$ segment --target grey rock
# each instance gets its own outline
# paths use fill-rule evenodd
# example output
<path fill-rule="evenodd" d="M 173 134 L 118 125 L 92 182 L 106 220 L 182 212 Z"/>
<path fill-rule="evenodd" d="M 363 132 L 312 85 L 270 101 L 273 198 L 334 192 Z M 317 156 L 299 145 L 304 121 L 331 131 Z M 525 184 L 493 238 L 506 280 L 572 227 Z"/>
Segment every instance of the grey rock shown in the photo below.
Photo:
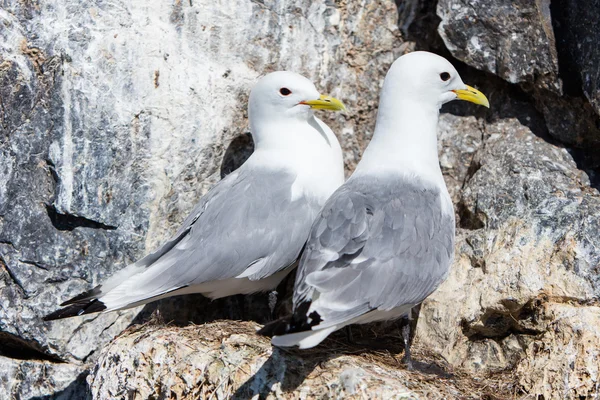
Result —
<path fill-rule="evenodd" d="M 438 351 L 453 365 L 476 374 L 487 374 L 508 369 L 517 371 L 517 384 L 528 395 L 554 399 L 593 396 L 597 382 L 594 372 L 597 367 L 596 353 L 588 350 L 600 347 L 600 330 L 594 321 L 599 317 L 597 303 L 600 296 L 600 223 L 595 216 L 600 215 L 600 193 L 589 186 L 589 178 L 580 170 L 567 150 L 544 141 L 515 119 L 505 119 L 490 123 L 471 124 L 471 133 L 464 135 L 469 124 L 464 118 L 442 115 L 447 147 L 444 154 L 464 154 L 464 141 L 481 134 L 481 142 L 472 153 L 471 168 L 464 181 L 456 208 L 459 214 L 455 262 L 449 279 L 422 305 L 417 337 L 421 343 Z M 456 177 L 448 173 L 445 177 L 451 186 Z M 564 359 L 579 360 L 571 366 Z"/>
<path fill-rule="evenodd" d="M 512 84 L 517 84 L 535 98 L 537 108 L 543 113 L 549 134 L 567 145 L 582 148 L 600 148 L 600 116 L 598 102 L 600 79 L 597 74 L 600 57 L 600 4 L 574 4 L 577 2 L 558 2 L 551 7 L 549 0 L 486 0 L 482 1 L 460 0 L 440 0 L 437 5 L 437 14 L 441 20 L 438 27 L 438 32 L 446 47 L 454 57 L 474 68 L 494 74 Z M 600 168 L 600 162 L 591 160 L 586 155 L 586 168 L 595 169 Z"/>
<path fill-rule="evenodd" d="M 63 2 L 3 2 L 0 18 L 0 336 L 11 339 L 0 344 L 0 380 L 15 397 L 26 398 L 62 391 L 63 397 L 75 390 L 71 385 L 110 340 L 133 321 L 138 309 L 44 324 L 40 318 L 57 307 L 60 302 L 94 286 L 167 239 L 201 195 L 251 151 L 251 141 L 238 138 L 247 137 L 246 103 L 249 90 L 260 75 L 278 69 L 294 70 L 314 80 L 322 91 L 343 99 L 354 114 L 322 116 L 340 135 L 348 167 L 354 166 L 372 129 L 379 86 L 390 63 L 396 58 L 399 40 L 394 3 L 364 0 L 340 4 L 303 1 L 293 3 L 275 0 L 236 3 L 136 1 Z M 47 371 L 56 371 L 57 378 L 41 386 L 36 379 Z M 159 310 L 167 314 L 182 300 L 161 304 Z M 194 311 L 172 319 L 196 318 Z M 16 379 L 26 367 L 28 378 Z M 232 308 L 223 302 L 224 313 Z"/>
<path fill-rule="evenodd" d="M 558 60 L 552 26 L 549 1 L 521 0 L 516 1 L 504 0 L 439 0 L 437 9 L 437 13 L 441 20 L 438 31 L 444 42 L 454 57 L 478 69 L 492 73 L 512 83 L 533 83 L 560 93 L 560 84 L 558 80 Z"/>
<path fill-rule="evenodd" d="M 562 97 L 557 96 L 545 90 L 535 89 L 535 95 L 538 106 L 543 113 L 549 133 L 554 137 L 567 145 L 582 148 L 586 148 L 595 150 L 600 148 L 600 116 L 595 111 L 589 102 L 581 97 L 562 96 Z M 595 157 L 597 161 L 599 157 Z"/>
<path fill-rule="evenodd" d="M 559 56 L 559 64 L 566 94 L 577 95 L 582 91 L 594 108 L 596 113 L 600 115 L 600 64 L 600 1 L 593 0 L 584 3 L 576 1 L 560 1 L 552 4 L 552 16 L 554 29 L 557 33 L 557 48 Z"/>
<path fill-rule="evenodd" d="M 475 158 L 475 154 L 482 144 L 483 136 L 483 124 L 474 117 L 461 117 L 446 113 L 441 114 L 438 126 L 438 149 L 440 164 L 443 173 L 445 177 L 447 188 L 454 203 L 457 204 L 461 196 L 462 190 L 465 184 L 475 171 L 477 164 Z"/>
<path fill-rule="evenodd" d="M 549 132 L 564 143 L 578 147 L 591 147 L 595 153 L 600 147 L 600 76 L 598 72 L 600 68 L 600 2 L 596 0 L 585 4 L 571 1 L 557 2 L 552 6 L 552 16 L 554 29 L 556 33 L 556 44 L 559 57 L 560 78 L 563 83 L 564 96 L 558 98 L 542 88 L 536 88 L 535 95 L 547 121 Z M 588 160 L 585 164 L 591 164 L 596 170 L 600 165 L 599 156 L 594 160 Z"/>
<path fill-rule="evenodd" d="M 0 386 L 2 390 L 1 399 L 22 399 L 45 398 L 49 393 L 55 393 L 56 400 L 85 400 L 88 390 L 85 379 L 88 373 L 81 373 L 78 365 L 66 363 L 59 364 L 35 360 L 21 361 L 10 358 L 5 359 L 0 357 L 3 372 L 0 376 Z M 56 387 L 65 388 L 59 392 L 55 392 Z"/>

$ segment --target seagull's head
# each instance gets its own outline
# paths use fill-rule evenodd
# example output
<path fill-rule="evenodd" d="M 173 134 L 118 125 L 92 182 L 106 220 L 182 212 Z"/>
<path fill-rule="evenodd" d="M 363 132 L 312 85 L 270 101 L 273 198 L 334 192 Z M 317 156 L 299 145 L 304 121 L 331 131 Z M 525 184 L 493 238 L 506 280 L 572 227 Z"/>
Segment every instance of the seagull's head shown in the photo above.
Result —
<path fill-rule="evenodd" d="M 429 52 L 418 51 L 401 56 L 395 61 L 388 74 L 385 85 L 389 86 L 394 96 L 400 96 L 405 99 L 415 100 L 421 103 L 428 103 L 437 104 L 438 108 L 443 104 L 456 99 L 472 102 L 489 108 L 489 102 L 485 95 L 478 90 L 465 84 L 452 64 L 444 58 Z"/>
<path fill-rule="evenodd" d="M 296 73 L 285 71 L 279 71 L 268 74 L 259 80 L 250 93 L 249 104 L 249 117 L 251 121 L 258 119 L 280 120 L 292 118 L 306 120 L 312 117 L 315 109 L 338 111 L 346 109 L 340 100 L 329 96 L 320 94 L 313 83 L 308 79 Z"/>

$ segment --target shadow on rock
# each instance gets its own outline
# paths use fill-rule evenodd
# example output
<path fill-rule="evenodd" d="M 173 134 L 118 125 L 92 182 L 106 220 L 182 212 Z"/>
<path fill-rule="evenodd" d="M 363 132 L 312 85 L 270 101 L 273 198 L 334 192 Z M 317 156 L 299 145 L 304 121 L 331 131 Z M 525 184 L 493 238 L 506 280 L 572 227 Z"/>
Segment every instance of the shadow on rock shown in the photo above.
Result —
<path fill-rule="evenodd" d="M 287 392 L 292 392 L 301 385 L 318 364 L 326 360 L 327 356 L 321 358 L 296 356 L 295 352 L 289 352 L 285 350 L 274 348 L 272 354 L 259 370 L 237 389 L 231 398 L 240 400 L 251 398 L 257 394 L 262 398 L 273 392 L 273 385 L 279 383 L 282 391 Z M 330 358 L 336 355 L 331 353 Z"/>
<path fill-rule="evenodd" d="M 86 379 L 89 374 L 89 371 L 85 371 L 78 375 L 76 379 L 64 389 L 58 392 L 48 395 L 43 396 L 31 397 L 30 400 L 87 400 L 92 398 L 89 388 L 87 384 Z"/>
<path fill-rule="evenodd" d="M 248 399 L 257 395 L 263 399 L 271 393 L 280 391 L 286 393 L 296 392 L 308 379 L 311 387 L 321 387 L 314 384 L 315 380 L 323 379 L 323 382 L 331 382 L 332 377 L 328 376 L 328 371 L 337 371 L 341 387 L 347 385 L 346 380 L 352 380 L 354 375 L 359 376 L 364 372 L 360 365 L 376 365 L 396 369 L 406 370 L 406 367 L 401 360 L 404 348 L 400 332 L 405 320 L 352 326 L 352 341 L 350 342 L 345 330 L 337 331 L 316 348 L 306 350 L 273 348 L 273 352 L 261 368 L 237 389 L 231 399 Z M 453 374 L 446 371 L 443 366 L 417 352 L 413 358 L 414 373 L 445 379 L 455 378 Z M 416 326 L 416 319 L 409 323 Z M 341 358 L 345 356 L 354 356 L 351 358 Z M 365 363 L 357 362 L 362 359 Z"/>
<path fill-rule="evenodd" d="M 239 168 L 250 156 L 254 150 L 254 143 L 251 134 L 248 132 L 239 135 L 232 140 L 225 152 L 221 165 L 220 172 L 221 178 L 224 178 L 225 176 Z"/>
<path fill-rule="evenodd" d="M 178 326 L 185 326 L 191 324 L 201 324 L 224 319 L 242 321 L 253 321 L 263 324 L 270 320 L 270 311 L 268 307 L 269 294 L 265 293 L 250 295 L 238 295 L 216 300 L 211 300 L 199 294 L 177 296 L 151 303 L 145 306 L 132 322 L 131 326 L 145 323 L 156 317 L 168 324 Z"/>
<path fill-rule="evenodd" d="M 272 320 L 269 304 L 271 293 L 258 293 L 250 295 L 239 295 L 213 300 L 207 298 L 200 294 L 195 294 L 176 296 L 147 304 L 140 312 L 132 322 L 130 326 L 147 323 L 154 318 L 175 326 L 186 326 L 190 324 L 201 324 L 224 319 L 238 321 L 252 321 L 263 324 Z M 291 300 L 293 285 L 295 278 L 295 271 L 292 271 L 280 284 L 276 289 L 277 294 L 275 310 L 275 317 L 285 316 L 291 309 Z"/>

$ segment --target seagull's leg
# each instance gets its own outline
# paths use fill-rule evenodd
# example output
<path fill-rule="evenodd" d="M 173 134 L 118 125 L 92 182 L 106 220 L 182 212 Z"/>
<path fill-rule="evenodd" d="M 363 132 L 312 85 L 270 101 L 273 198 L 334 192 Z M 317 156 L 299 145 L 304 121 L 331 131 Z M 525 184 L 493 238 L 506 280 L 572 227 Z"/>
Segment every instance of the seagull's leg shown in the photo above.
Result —
<path fill-rule="evenodd" d="M 406 363 L 407 369 L 412 371 L 414 369 L 412 363 L 410 352 L 410 344 L 411 320 L 407 317 L 403 317 L 403 324 L 401 329 L 405 352 L 403 360 Z"/>
<path fill-rule="evenodd" d="M 420 313 L 421 304 L 418 304 L 410 310 L 406 316 L 401 319 L 401 330 L 403 341 L 404 341 L 405 355 L 403 360 L 405 361 L 409 370 L 412 370 L 413 368 L 410 352 L 410 348 L 412 344 L 416 331 L 417 324 Z"/>
<path fill-rule="evenodd" d="M 346 338 L 349 344 L 354 344 L 356 343 L 354 339 L 350 325 L 345 326 Z"/>
<path fill-rule="evenodd" d="M 268 293 L 268 305 L 270 312 L 270 319 L 273 320 L 275 319 L 275 309 L 277 302 L 278 293 L 276 289 Z"/>
<path fill-rule="evenodd" d="M 420 303 L 412 308 L 408 315 L 408 317 L 410 321 L 411 333 L 410 340 L 409 344 L 412 345 L 413 340 L 416 333 L 416 329 L 420 313 L 421 305 Z"/>

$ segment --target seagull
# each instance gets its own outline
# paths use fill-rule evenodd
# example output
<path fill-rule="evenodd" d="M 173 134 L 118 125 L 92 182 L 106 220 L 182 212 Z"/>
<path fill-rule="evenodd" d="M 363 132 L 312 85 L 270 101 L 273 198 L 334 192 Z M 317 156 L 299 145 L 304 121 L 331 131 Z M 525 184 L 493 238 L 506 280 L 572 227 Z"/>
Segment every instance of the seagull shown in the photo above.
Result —
<path fill-rule="evenodd" d="M 292 315 L 266 325 L 259 333 L 273 337 L 272 344 L 279 347 L 313 348 L 333 332 L 349 325 L 401 318 L 428 297 L 448 276 L 454 253 L 455 221 L 453 206 L 439 166 L 437 147 L 437 125 L 440 106 L 457 98 L 489 107 L 488 99 L 479 91 L 464 84 L 456 69 L 444 58 L 428 52 L 413 52 L 399 58 L 392 65 L 385 79 L 381 94 L 376 126 L 372 139 L 354 173 L 329 199 L 314 223 L 299 265 L 294 290 Z M 411 369 L 409 348 L 410 324 L 402 333 L 405 344 L 405 359 Z"/>
<path fill-rule="evenodd" d="M 273 290 L 294 267 L 309 234 L 312 223 L 328 198 L 344 181 L 342 152 L 337 138 L 326 124 L 314 116 L 314 110 L 345 110 L 341 100 L 320 94 L 310 80 L 296 73 L 281 71 L 265 75 L 252 89 L 249 99 L 249 123 L 256 150 L 241 167 L 227 176 L 202 197 L 174 236 L 155 251 L 118 272 L 100 285 L 61 304 L 62 308 L 44 317 L 46 321 L 98 312 L 104 312 L 129 308 L 171 296 L 194 293 L 200 293 L 211 299 L 234 295 Z"/>

